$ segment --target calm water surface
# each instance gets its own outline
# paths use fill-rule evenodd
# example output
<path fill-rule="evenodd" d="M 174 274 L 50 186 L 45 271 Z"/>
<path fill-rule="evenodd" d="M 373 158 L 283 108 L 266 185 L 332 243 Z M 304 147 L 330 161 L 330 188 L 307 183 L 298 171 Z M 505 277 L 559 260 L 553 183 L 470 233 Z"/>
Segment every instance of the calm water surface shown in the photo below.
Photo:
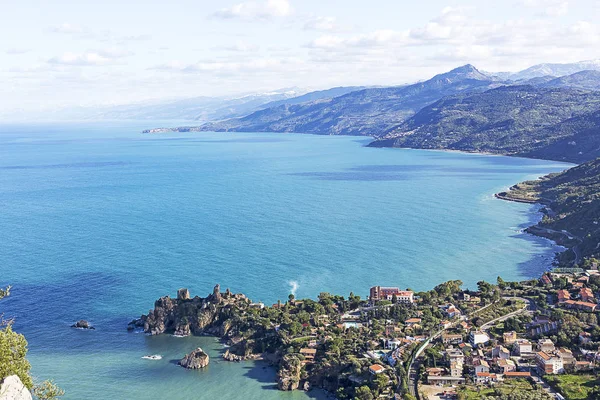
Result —
<path fill-rule="evenodd" d="M 281 393 L 275 390 L 273 370 L 260 363 L 223 363 L 218 359 L 223 347 L 212 338 L 149 337 L 125 332 L 128 321 L 151 308 L 156 298 L 187 286 L 194 295 L 208 295 L 215 283 L 269 304 L 285 298 L 293 289 L 298 297 L 316 297 L 321 291 L 367 295 L 369 287 L 377 284 L 424 290 L 448 279 L 461 279 L 471 288 L 480 280 L 533 278 L 549 267 L 556 245 L 520 232 L 539 218 L 535 206 L 498 201 L 492 195 L 521 180 L 565 169 L 569 165 L 546 161 L 445 152 L 364 148 L 368 140 L 360 138 L 281 134 L 214 133 L 142 135 L 140 129 L 162 125 L 148 122 L 35 125 L 0 125 L 0 285 L 13 284 L 13 295 L 1 303 L 0 312 L 16 318 L 15 328 L 27 335 L 34 375 L 53 379 L 67 390 L 67 399 L 184 399 L 195 398 L 296 399 L 319 397 L 321 393 Z M 200 344 L 214 358 L 207 371 L 193 372 L 177 367 L 173 362 Z M 90 320 L 98 329 L 90 332 L 71 329 L 69 325 L 81 317 Z M 161 361 L 141 360 L 144 354 L 163 354 Z"/>

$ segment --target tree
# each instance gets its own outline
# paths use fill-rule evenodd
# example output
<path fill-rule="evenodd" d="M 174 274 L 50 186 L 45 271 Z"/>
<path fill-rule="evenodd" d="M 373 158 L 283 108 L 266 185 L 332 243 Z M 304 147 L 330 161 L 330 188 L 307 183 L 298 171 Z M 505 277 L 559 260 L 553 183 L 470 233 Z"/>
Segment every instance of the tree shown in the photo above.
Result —
<path fill-rule="evenodd" d="M 27 350 L 27 342 L 24 336 L 13 331 L 12 326 L 8 323 L 0 332 L 0 381 L 9 376 L 13 375 L 17 375 L 25 386 L 30 390 L 33 385 L 32 379 L 29 373 L 31 366 L 26 358 Z"/>
<path fill-rule="evenodd" d="M 289 294 L 288 298 L 290 302 L 292 302 L 296 299 L 295 298 L 294 294 Z"/>
<path fill-rule="evenodd" d="M 355 400 L 372 400 L 375 398 L 374 397 L 369 387 L 365 385 L 358 388 L 355 392 Z"/>
<path fill-rule="evenodd" d="M 43 381 L 40 385 L 36 385 L 33 389 L 33 394 L 40 400 L 52 400 L 57 399 L 64 395 L 65 392 L 59 387 L 51 380 Z"/>

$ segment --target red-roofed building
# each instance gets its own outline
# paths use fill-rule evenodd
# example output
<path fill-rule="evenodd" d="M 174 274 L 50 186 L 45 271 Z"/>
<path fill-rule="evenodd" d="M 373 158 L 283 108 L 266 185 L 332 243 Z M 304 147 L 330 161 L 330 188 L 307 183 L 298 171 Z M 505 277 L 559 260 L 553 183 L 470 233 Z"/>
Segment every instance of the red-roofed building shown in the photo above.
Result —
<path fill-rule="evenodd" d="M 557 294 L 558 296 L 558 301 L 559 303 L 563 303 L 568 300 L 570 300 L 570 295 L 568 291 L 564 289 L 560 289 L 562 290 L 558 290 Z"/>
<path fill-rule="evenodd" d="M 580 289 L 580 296 L 583 302 L 591 302 L 595 301 L 594 299 L 594 295 L 591 289 L 585 287 Z"/>
<path fill-rule="evenodd" d="M 395 295 L 398 302 L 405 303 L 414 303 L 414 292 L 410 291 L 403 291 L 396 287 L 386 287 L 376 286 L 370 288 L 370 300 L 374 301 L 383 300 L 392 300 Z"/>

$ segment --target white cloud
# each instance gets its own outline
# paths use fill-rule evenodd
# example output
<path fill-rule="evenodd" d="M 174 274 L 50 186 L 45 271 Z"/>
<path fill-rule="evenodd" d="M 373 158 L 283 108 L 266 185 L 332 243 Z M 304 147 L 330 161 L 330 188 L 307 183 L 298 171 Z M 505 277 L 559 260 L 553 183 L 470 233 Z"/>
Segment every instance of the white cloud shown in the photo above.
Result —
<path fill-rule="evenodd" d="M 567 14 L 569 10 L 569 5 L 570 1 L 564 0 L 522 0 L 522 4 L 527 7 L 538 10 L 538 14 L 548 16 L 555 17 L 562 16 Z"/>
<path fill-rule="evenodd" d="M 73 24 L 69 23 L 62 23 L 64 24 L 56 25 L 50 28 L 50 31 L 57 33 L 70 34 L 79 34 L 84 32 L 84 28 L 78 25 Z"/>
<path fill-rule="evenodd" d="M 18 48 L 10 48 L 5 51 L 5 54 L 12 55 L 18 55 L 27 53 L 31 50 L 30 49 Z"/>
<path fill-rule="evenodd" d="M 254 1 L 244 2 L 219 10 L 212 15 L 217 18 L 228 19 L 262 20 L 280 17 L 286 17 L 291 15 L 293 11 L 289 0 L 269 0 L 260 2 Z"/>
<path fill-rule="evenodd" d="M 216 50 L 224 50 L 232 52 L 247 53 L 257 52 L 260 48 L 260 46 L 244 41 L 237 41 L 234 45 L 215 47 Z"/>
<path fill-rule="evenodd" d="M 48 60 L 49 64 L 80 66 L 100 66 L 114 63 L 119 59 L 133 55 L 133 53 L 124 49 L 114 48 L 105 49 L 80 53 L 66 52 L 59 56 L 54 57 Z"/>
<path fill-rule="evenodd" d="M 318 17 L 311 18 L 305 22 L 304 26 L 304 30 L 310 30 L 332 32 L 339 31 L 343 29 L 337 22 L 337 19 L 334 17 L 316 16 Z"/>

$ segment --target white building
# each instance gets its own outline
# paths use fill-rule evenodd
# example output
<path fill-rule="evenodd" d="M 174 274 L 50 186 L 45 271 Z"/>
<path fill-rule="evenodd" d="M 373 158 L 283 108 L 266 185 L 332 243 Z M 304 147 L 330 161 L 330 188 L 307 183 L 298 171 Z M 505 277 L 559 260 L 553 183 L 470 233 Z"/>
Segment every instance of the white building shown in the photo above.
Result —
<path fill-rule="evenodd" d="M 470 332 L 469 341 L 471 345 L 475 348 L 479 345 L 484 345 L 488 343 L 490 339 L 489 335 L 487 333 L 480 331 L 472 331 L 474 332 Z"/>

